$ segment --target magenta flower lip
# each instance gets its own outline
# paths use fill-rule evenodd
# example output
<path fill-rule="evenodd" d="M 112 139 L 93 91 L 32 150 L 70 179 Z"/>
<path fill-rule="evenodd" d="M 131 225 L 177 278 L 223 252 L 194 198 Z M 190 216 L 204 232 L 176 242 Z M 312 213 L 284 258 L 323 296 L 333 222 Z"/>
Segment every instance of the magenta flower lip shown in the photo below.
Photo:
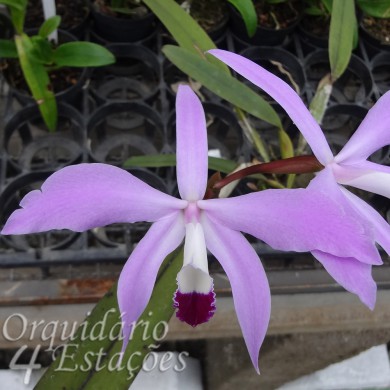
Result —
<path fill-rule="evenodd" d="M 178 309 L 176 313 L 176 317 L 194 327 L 210 320 L 216 310 L 215 301 L 215 293 L 212 291 L 206 294 L 196 292 L 182 293 L 178 290 L 175 294 L 174 299 L 174 307 Z"/>
<path fill-rule="evenodd" d="M 178 287 L 174 300 L 178 318 L 194 326 L 210 319 L 216 310 L 213 282 L 208 269 L 207 248 L 221 264 L 230 280 L 236 312 L 253 365 L 258 372 L 259 350 L 265 336 L 270 317 L 271 301 L 269 286 L 265 272 L 258 255 L 241 233 L 248 233 L 267 243 L 276 249 L 290 251 L 308 251 L 329 257 L 328 269 L 332 268 L 333 258 L 345 258 L 357 269 L 353 275 L 364 284 L 363 290 L 369 290 L 371 281 L 367 276 L 372 264 L 378 264 L 381 260 L 372 238 L 374 233 L 363 222 L 359 212 L 346 201 L 340 202 L 344 197 L 338 188 L 329 169 L 317 176 L 307 189 L 281 190 L 268 190 L 228 199 L 204 199 L 208 172 L 208 154 L 206 121 L 202 105 L 193 91 L 187 86 L 180 86 L 176 98 L 177 128 L 177 179 L 181 200 L 154 189 L 124 170 L 107 164 L 79 164 L 61 169 L 46 180 L 41 189 L 30 192 L 20 203 L 21 208 L 12 213 L 1 234 L 24 234 L 55 229 L 70 229 L 79 232 L 113 223 L 154 222 L 149 230 L 132 252 L 120 275 L 117 294 L 123 323 L 123 350 L 127 347 L 132 328 L 144 310 L 150 298 L 160 265 L 168 254 L 175 250 L 184 241 L 184 264 L 177 276 Z M 332 160 L 330 150 L 325 150 L 320 161 L 326 164 Z"/>

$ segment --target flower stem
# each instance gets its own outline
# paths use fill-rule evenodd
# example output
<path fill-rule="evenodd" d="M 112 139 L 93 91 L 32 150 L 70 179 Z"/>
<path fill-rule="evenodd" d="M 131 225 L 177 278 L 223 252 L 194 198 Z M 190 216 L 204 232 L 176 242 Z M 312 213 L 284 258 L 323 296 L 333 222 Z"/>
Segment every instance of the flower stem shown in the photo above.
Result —
<path fill-rule="evenodd" d="M 314 156 L 297 156 L 290 158 L 267 163 L 257 164 L 243 169 L 227 176 L 223 179 L 214 184 L 213 189 L 220 189 L 233 181 L 241 179 L 248 176 L 261 173 L 278 174 L 288 174 L 309 173 L 316 172 L 324 168 Z"/>

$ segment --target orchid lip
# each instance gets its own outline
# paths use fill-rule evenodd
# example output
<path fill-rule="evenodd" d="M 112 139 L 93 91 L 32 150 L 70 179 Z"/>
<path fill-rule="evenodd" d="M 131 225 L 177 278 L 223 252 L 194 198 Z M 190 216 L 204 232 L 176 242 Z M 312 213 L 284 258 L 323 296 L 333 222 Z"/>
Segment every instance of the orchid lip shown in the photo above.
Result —
<path fill-rule="evenodd" d="M 184 214 L 185 222 L 186 234 L 184 250 L 184 261 L 183 266 L 177 276 L 177 280 L 178 288 L 174 297 L 174 307 L 178 309 L 176 313 L 177 318 L 193 326 L 200 324 L 209 320 L 216 310 L 215 303 L 215 295 L 213 289 L 213 281 L 209 274 L 208 267 L 207 251 L 205 241 L 204 232 L 202 226 L 199 222 L 200 215 L 200 211 L 196 203 L 190 203 Z"/>
<path fill-rule="evenodd" d="M 174 307 L 178 309 L 175 316 L 182 321 L 194 327 L 200 324 L 207 322 L 214 314 L 216 310 L 215 299 L 215 294 L 213 290 L 206 294 L 195 292 L 183 293 L 177 290 L 174 297 Z"/>

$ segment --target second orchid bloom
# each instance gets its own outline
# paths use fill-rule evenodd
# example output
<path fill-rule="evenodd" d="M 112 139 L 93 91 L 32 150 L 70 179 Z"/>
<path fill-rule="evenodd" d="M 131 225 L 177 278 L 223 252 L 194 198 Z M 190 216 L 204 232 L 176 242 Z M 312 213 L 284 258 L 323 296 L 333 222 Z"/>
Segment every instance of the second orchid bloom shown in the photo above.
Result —
<path fill-rule="evenodd" d="M 381 148 L 390 144 L 390 92 L 385 93 L 370 110 L 366 117 L 342 150 L 334 157 L 332 153 L 323 132 L 297 93 L 285 82 L 252 61 L 234 53 L 216 49 L 209 52 L 271 96 L 286 112 L 303 135 L 320 163 L 326 168 L 317 174 L 314 181 L 346 210 L 349 215 L 355 214 L 358 222 L 366 227 L 364 234 L 371 240 L 373 245 L 376 241 L 390 256 L 390 226 L 378 212 L 342 185 L 346 185 L 369 191 L 390 198 L 390 167 L 367 161 L 368 157 Z M 345 256 L 336 256 L 320 250 L 315 250 L 311 253 L 321 262 L 330 275 L 346 289 L 358 295 L 365 304 L 372 309 L 375 305 L 376 287 L 371 274 L 371 264 L 377 265 L 381 263 L 378 256 L 372 255 L 371 260 L 367 258 L 368 253 Z"/>

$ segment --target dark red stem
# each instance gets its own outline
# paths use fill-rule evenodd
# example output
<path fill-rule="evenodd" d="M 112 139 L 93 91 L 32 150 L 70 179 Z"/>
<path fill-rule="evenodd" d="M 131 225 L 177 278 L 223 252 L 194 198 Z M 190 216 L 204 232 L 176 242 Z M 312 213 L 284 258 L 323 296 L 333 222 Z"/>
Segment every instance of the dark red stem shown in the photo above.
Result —
<path fill-rule="evenodd" d="M 227 176 L 214 184 L 213 189 L 220 189 L 233 181 L 241 179 L 247 176 L 261 173 L 264 174 L 292 174 L 311 173 L 319 171 L 325 167 L 316 159 L 316 157 L 311 155 L 312 156 L 298 156 L 266 163 L 262 163 L 254 165 L 233 173 Z"/>

